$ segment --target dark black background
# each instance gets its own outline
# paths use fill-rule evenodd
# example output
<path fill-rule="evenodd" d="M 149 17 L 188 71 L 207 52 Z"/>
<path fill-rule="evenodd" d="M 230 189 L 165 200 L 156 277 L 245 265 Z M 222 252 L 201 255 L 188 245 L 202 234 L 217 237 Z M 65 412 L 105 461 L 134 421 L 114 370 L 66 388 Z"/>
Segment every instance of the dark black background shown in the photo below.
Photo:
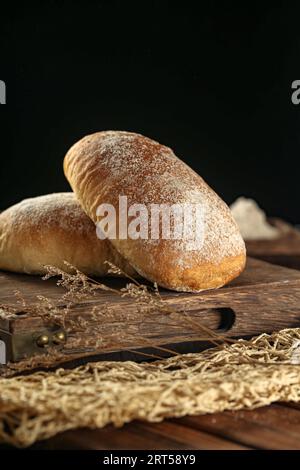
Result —
<path fill-rule="evenodd" d="M 131 130 L 144 134 L 172 147 L 175 153 L 201 174 L 208 183 L 230 204 L 239 194 L 255 198 L 270 215 L 278 215 L 294 223 L 300 222 L 298 164 L 300 156 L 300 107 L 291 103 L 291 83 L 300 77 L 300 9 L 291 3 L 241 2 L 189 2 L 141 1 L 72 1 L 25 2 L 22 6 L 1 5 L 1 47 L 0 78 L 7 84 L 7 104 L 0 106 L 1 124 L 1 209 L 26 197 L 69 189 L 62 170 L 63 157 L 69 146 L 87 133 L 107 129 Z"/>

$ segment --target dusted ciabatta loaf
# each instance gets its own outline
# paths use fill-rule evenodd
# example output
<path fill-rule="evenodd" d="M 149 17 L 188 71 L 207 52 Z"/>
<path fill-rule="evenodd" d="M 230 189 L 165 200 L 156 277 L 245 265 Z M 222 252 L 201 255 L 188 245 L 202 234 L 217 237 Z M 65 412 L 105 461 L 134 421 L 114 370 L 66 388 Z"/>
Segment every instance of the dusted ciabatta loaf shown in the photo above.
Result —
<path fill-rule="evenodd" d="M 134 204 L 144 204 L 151 213 L 151 204 L 180 205 L 188 204 L 200 206 L 202 213 L 202 235 L 193 241 L 187 237 L 179 239 L 154 238 L 136 238 L 120 236 L 119 225 L 117 226 L 116 237 L 109 239 L 119 253 L 135 268 L 137 272 L 149 280 L 169 289 L 195 292 L 222 286 L 240 274 L 244 268 L 246 256 L 244 242 L 228 207 L 204 181 L 204 180 L 175 155 L 171 149 L 139 134 L 117 131 L 105 131 L 86 136 L 72 147 L 66 155 L 64 162 L 65 174 L 83 208 L 96 224 L 101 220 L 99 207 L 104 204 L 112 205 L 116 210 L 118 222 L 119 196 L 126 196 L 128 207 Z"/>
<path fill-rule="evenodd" d="M 107 240 L 101 240 L 97 238 L 95 225 L 84 212 L 73 193 L 68 193 L 57 193 L 26 199 L 2 212 L 0 216 L 0 269 L 22 273 L 35 274 L 42 274 L 46 272 L 44 265 L 52 265 L 65 271 L 69 271 L 66 261 L 87 275 L 106 275 L 109 268 L 105 261 L 110 261 L 127 273 L 133 275 L 134 271 L 116 251 Z"/>

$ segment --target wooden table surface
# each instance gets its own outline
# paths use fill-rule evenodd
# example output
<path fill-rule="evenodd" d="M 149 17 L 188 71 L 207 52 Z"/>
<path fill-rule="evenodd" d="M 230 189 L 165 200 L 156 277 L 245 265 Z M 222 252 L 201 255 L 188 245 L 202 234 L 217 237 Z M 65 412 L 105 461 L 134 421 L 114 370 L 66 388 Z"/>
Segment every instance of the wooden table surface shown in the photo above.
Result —
<path fill-rule="evenodd" d="M 187 449 L 210 450 L 248 450 L 255 449 L 278 450 L 300 450 L 300 404 L 286 403 L 278 403 L 253 410 L 229 411 L 198 416 L 189 416 L 178 419 L 169 419 L 157 424 L 153 424 L 145 422 L 134 422 L 117 429 L 111 426 L 96 430 L 80 429 L 65 432 L 47 440 L 39 442 L 28 449 L 32 449 L 105 450 L 128 450 L 132 449 L 159 450 L 183 450 Z M 0 450 L 9 448 L 9 446 L 0 446 Z"/>
<path fill-rule="evenodd" d="M 178 449 L 221 450 L 275 449 L 279 450 L 286 449 L 300 450 L 300 404 L 284 403 L 278 403 L 254 410 L 228 411 L 220 413 L 197 416 L 189 416 L 178 419 L 169 419 L 157 424 L 152 424 L 144 422 L 133 422 L 119 429 L 109 426 L 103 429 L 96 430 L 80 429 L 63 433 L 45 441 L 35 444 L 31 449 L 73 449 L 94 450 L 141 449 L 152 450 L 167 449 L 171 450 Z"/>

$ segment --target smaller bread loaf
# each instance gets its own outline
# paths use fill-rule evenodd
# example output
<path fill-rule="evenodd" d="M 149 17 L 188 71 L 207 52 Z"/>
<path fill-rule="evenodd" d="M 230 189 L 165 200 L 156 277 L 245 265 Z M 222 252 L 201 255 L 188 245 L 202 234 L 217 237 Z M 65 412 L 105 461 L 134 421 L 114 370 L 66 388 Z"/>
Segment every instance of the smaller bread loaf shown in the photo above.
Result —
<path fill-rule="evenodd" d="M 58 193 L 27 199 L 9 208 L 0 214 L 0 269 L 21 273 L 36 274 L 45 274 L 44 265 L 52 265 L 68 272 L 68 266 L 63 262 L 66 261 L 86 274 L 98 276 L 106 275 L 109 268 L 105 261 L 110 261 L 128 274 L 134 275 L 134 270 L 116 251 L 108 241 L 98 239 L 94 223 L 89 219 L 80 206 L 73 193 Z"/>

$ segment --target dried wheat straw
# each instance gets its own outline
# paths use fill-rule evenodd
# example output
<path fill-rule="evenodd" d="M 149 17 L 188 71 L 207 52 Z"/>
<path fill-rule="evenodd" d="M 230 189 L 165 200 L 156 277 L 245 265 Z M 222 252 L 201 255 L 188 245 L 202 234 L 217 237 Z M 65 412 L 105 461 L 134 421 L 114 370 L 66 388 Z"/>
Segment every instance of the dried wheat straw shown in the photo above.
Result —
<path fill-rule="evenodd" d="M 100 428 L 109 423 L 119 426 L 136 419 L 154 422 L 165 418 L 247 408 L 254 408 L 269 404 L 275 401 L 300 401 L 300 371 L 298 363 L 300 338 L 300 328 L 296 329 L 287 329 L 271 335 L 264 334 L 250 341 L 241 340 L 231 345 L 226 345 L 195 354 L 182 355 L 155 362 L 138 364 L 133 362 L 104 362 L 90 363 L 72 370 L 58 369 L 54 372 L 37 372 L 31 375 L 0 379 L 0 440 L 18 446 L 27 446 L 38 440 L 47 438 L 63 431 L 79 427 Z"/>

